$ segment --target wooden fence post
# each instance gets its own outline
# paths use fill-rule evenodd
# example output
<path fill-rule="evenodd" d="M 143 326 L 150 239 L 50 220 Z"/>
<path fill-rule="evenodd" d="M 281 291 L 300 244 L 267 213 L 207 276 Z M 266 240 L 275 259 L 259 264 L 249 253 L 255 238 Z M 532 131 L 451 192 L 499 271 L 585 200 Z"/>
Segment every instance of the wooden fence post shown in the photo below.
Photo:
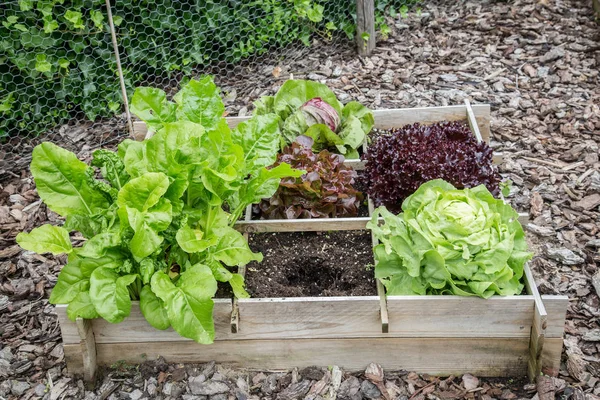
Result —
<path fill-rule="evenodd" d="M 356 36 L 357 48 L 359 55 L 369 55 L 375 47 L 375 27 L 374 4 L 374 0 L 356 0 L 357 16 L 357 27 Z"/>

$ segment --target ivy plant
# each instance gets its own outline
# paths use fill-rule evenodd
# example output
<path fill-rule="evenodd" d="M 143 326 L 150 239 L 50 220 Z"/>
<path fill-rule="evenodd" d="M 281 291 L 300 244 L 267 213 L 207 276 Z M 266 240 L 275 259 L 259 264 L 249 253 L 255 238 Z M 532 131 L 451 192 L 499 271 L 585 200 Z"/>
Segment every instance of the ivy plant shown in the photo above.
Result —
<path fill-rule="evenodd" d="M 274 168 L 267 169 L 276 159 L 280 137 L 278 117 L 272 116 L 256 116 L 231 130 L 222 116 L 223 107 L 218 90 L 210 77 L 197 81 L 192 79 L 175 97 L 175 102 L 168 101 L 164 92 L 153 88 L 139 88 L 131 101 L 138 116 L 156 131 L 152 137 L 141 142 L 126 140 L 119 145 L 118 151 L 100 150 L 94 152 L 90 167 L 72 153 L 46 141 L 34 148 L 31 169 L 39 195 L 49 208 L 67 219 L 63 226 L 44 225 L 17 237 L 18 243 L 25 249 L 41 253 L 68 254 L 68 262 L 61 271 L 50 298 L 52 304 L 66 304 L 69 318 L 103 318 L 112 323 L 119 323 L 130 314 L 131 300 L 139 300 L 140 309 L 149 323 L 157 329 L 172 327 L 181 335 L 201 343 L 212 343 L 215 334 L 212 316 L 213 300 L 218 282 L 229 282 L 236 297 L 247 297 L 242 276 L 230 271 L 229 267 L 240 266 L 254 260 L 261 261 L 263 255 L 251 252 L 244 237 L 232 227 L 247 206 L 274 194 L 282 177 L 297 177 L 304 173 L 283 163 Z M 73 247 L 69 239 L 70 231 L 78 231 L 87 239 L 81 247 Z"/>

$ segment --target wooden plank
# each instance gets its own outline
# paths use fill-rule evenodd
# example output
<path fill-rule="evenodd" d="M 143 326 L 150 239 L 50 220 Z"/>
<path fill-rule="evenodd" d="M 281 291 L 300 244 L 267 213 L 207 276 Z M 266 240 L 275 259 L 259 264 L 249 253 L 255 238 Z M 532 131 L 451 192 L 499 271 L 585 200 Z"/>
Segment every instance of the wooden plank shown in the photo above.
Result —
<path fill-rule="evenodd" d="M 547 324 L 547 313 L 544 304 L 538 291 L 531 271 L 528 263 L 524 265 L 525 285 L 527 293 L 534 297 L 534 312 L 530 338 L 528 368 L 528 377 L 533 382 L 541 374 L 542 368 L 542 355 L 545 337 L 544 337 Z"/>
<path fill-rule="evenodd" d="M 456 106 L 434 107 L 376 110 L 373 111 L 375 122 L 375 128 L 380 129 L 389 129 L 415 123 L 426 125 L 442 121 L 467 121 L 466 105 L 458 105 Z M 490 133 L 490 105 L 486 104 L 475 104 L 471 106 L 483 140 L 489 143 Z"/>
<path fill-rule="evenodd" d="M 359 339 L 314 339 L 222 341 L 209 345 L 201 345 L 194 342 L 151 342 L 98 344 L 98 363 L 108 365 L 120 360 L 131 363 L 139 363 L 162 356 L 169 362 L 183 362 L 194 363 L 214 361 L 238 367 L 264 369 L 282 369 L 301 368 L 314 365 L 336 365 L 348 371 L 362 371 L 370 361 L 375 361 L 387 370 L 405 370 L 444 376 L 470 373 L 479 376 L 517 376 L 525 374 L 528 348 L 528 338 L 482 338 L 478 339 L 436 338 L 363 338 Z"/>
<path fill-rule="evenodd" d="M 471 130 L 475 136 L 478 142 L 482 142 L 483 140 L 482 136 L 479 129 L 473 110 L 470 103 L 468 99 L 465 99 L 464 101 L 467 113 L 467 118 L 469 126 Z"/>
<path fill-rule="evenodd" d="M 370 218 L 366 217 L 359 217 L 357 218 L 332 218 L 287 220 L 283 219 L 277 220 L 264 220 L 240 221 L 235 224 L 234 228 L 241 232 L 248 233 L 275 232 L 322 231 L 357 230 L 365 229 L 366 225 Z"/>
<path fill-rule="evenodd" d="M 375 48 L 376 44 L 375 22 L 374 9 L 374 0 L 356 0 L 356 20 L 357 24 L 356 29 L 356 41 L 358 54 L 362 56 L 369 56 Z"/>
<path fill-rule="evenodd" d="M 133 301 L 130 316 L 118 324 L 112 324 L 101 318 L 91 320 L 96 344 L 127 342 L 174 341 L 180 341 L 191 340 L 182 337 L 171 328 L 163 331 L 158 330 L 147 323 L 139 308 L 139 302 Z M 231 299 L 215 299 L 215 304 L 213 312 L 213 317 L 215 325 L 215 340 L 226 340 L 231 338 Z M 81 343 L 76 323 L 66 318 L 66 305 L 57 305 L 56 309 L 59 319 L 64 344 Z"/>
<path fill-rule="evenodd" d="M 542 373 L 551 376 L 557 377 L 559 373 L 560 369 L 563 345 L 563 338 L 552 338 L 546 337 L 545 340 L 541 358 L 542 366 Z"/>
<path fill-rule="evenodd" d="M 239 329 L 239 314 L 238 299 L 234 296 L 232 305 L 231 320 L 231 333 L 237 333 Z M 250 221 L 252 214 L 252 204 L 249 204 L 246 208 L 244 218 L 245 221 Z M 238 272 L 245 280 L 246 269 L 246 265 L 242 265 L 238 267 Z M 249 236 L 247 232 L 243 234 L 244 239 L 248 242 Z"/>
<path fill-rule="evenodd" d="M 336 297 L 318 298 L 314 297 L 294 298 L 261 298 L 239 299 L 238 304 L 240 316 L 240 324 L 236 339 L 280 339 L 303 338 L 321 338 L 382 337 L 379 303 L 379 296 L 362 296 L 360 297 Z"/>
<path fill-rule="evenodd" d="M 389 333 L 389 317 L 387 305 L 387 297 L 384 285 L 383 284 L 380 279 L 376 279 L 377 291 L 377 295 L 379 296 L 381 325 L 381 329 L 382 333 Z M 374 204 L 370 196 L 367 196 L 369 217 L 371 218 L 374 212 Z M 371 233 L 372 247 L 374 248 L 380 243 L 376 237 L 372 231 Z M 363 148 L 366 152 L 366 144 L 367 143 L 363 144 Z M 374 260 L 375 268 L 377 264 L 377 260 Z"/>
<path fill-rule="evenodd" d="M 89 388 L 92 388 L 95 382 L 97 366 L 96 351 L 96 347 L 93 329 L 91 320 L 87 320 L 82 318 L 77 318 L 76 321 L 77 330 L 81 341 L 80 344 L 82 360 L 83 374 L 84 381 Z"/>
<path fill-rule="evenodd" d="M 426 125 L 442 121 L 450 121 L 467 120 L 466 105 L 457 105 L 455 106 L 429 107 L 411 108 L 393 109 L 373 110 L 375 123 L 374 128 L 379 129 L 388 129 L 401 127 L 408 124 L 420 123 Z M 490 121 L 491 117 L 489 104 L 473 104 L 471 107 L 483 139 L 488 143 L 490 136 Z M 147 133 L 147 128 L 144 122 L 136 120 L 133 124 L 136 137 L 142 137 Z M 231 129 L 235 128 L 239 123 L 248 120 L 251 116 L 245 116 L 241 117 L 227 117 L 226 120 Z"/>
<path fill-rule="evenodd" d="M 239 231 L 245 233 L 285 232 L 316 231 L 331 231 L 354 230 L 361 230 L 366 229 L 366 224 L 372 219 L 369 217 L 358 217 L 354 218 L 332 218 L 287 220 L 283 219 L 269 220 L 262 220 L 240 221 L 235 224 L 234 228 Z M 529 217 L 528 213 L 519 213 L 519 222 L 525 226 Z M 380 217 L 380 221 L 384 220 Z"/>
<path fill-rule="evenodd" d="M 72 375 L 83 375 L 84 371 L 83 363 L 82 350 L 80 344 L 64 344 L 60 343 L 59 346 L 63 346 L 64 354 L 68 372 Z"/>
<path fill-rule="evenodd" d="M 542 295 L 541 297 L 547 313 L 547 325 L 545 331 L 545 338 L 563 338 L 564 332 L 564 327 L 566 318 L 566 314 L 569 303 L 569 299 L 568 296 L 558 295 Z"/>
<path fill-rule="evenodd" d="M 426 296 L 387 296 L 387 307 L 389 315 L 389 335 L 396 337 L 480 337 L 516 337 L 529 338 L 533 315 L 533 306 L 534 302 L 532 296 L 496 296 L 486 299 L 456 296 L 441 296 L 430 295 Z"/>
<path fill-rule="evenodd" d="M 545 295 L 541 296 L 545 306 L 547 314 L 547 326 L 545 332 L 544 342 L 541 357 L 541 372 L 547 375 L 554 376 L 558 376 L 561 360 L 563 344 L 564 327 L 569 300 L 567 296 Z"/>

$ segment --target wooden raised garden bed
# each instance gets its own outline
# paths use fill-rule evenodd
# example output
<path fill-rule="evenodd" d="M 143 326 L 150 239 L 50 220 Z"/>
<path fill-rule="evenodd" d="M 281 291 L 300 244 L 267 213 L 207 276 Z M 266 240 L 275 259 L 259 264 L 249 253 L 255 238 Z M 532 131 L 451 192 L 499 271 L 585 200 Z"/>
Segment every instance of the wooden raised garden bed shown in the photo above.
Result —
<path fill-rule="evenodd" d="M 203 362 L 212 360 L 250 368 L 281 369 L 314 365 L 337 365 L 348 370 L 361 370 L 371 361 L 379 363 L 386 369 L 401 369 L 439 375 L 471 373 L 482 376 L 517 376 L 527 374 L 532 378 L 542 372 L 556 376 L 560 364 L 563 330 L 568 298 L 564 296 L 540 296 L 527 265 L 525 277 L 528 295 L 485 299 L 453 296 L 391 296 L 386 298 L 383 287 L 379 282 L 375 296 L 224 299 L 215 300 L 214 317 L 216 334 L 214 345 L 201 345 L 182 337 L 171 329 L 159 331 L 150 326 L 141 314 L 138 304 L 134 302 L 130 316 L 118 325 L 111 324 L 102 319 L 70 321 L 66 315 L 66 306 L 57 306 L 67 363 L 70 373 L 83 373 L 87 379 L 92 379 L 97 365 L 109 365 L 118 361 L 137 363 L 163 356 L 168 362 Z M 474 133 L 482 140 L 489 140 L 490 110 L 488 105 L 466 105 L 458 106 L 374 111 L 376 129 L 387 129 L 417 122 L 426 124 L 447 120 L 468 120 Z M 351 230 L 364 230 L 369 217 L 310 220 L 250 220 L 249 210 L 245 221 L 237 223 L 237 229 L 246 233 Z M 227 119 L 231 127 L 248 118 L 236 117 Z M 359 170 L 364 166 L 359 160 L 346 160 Z M 145 127 L 137 124 L 139 134 L 143 136 Z"/>

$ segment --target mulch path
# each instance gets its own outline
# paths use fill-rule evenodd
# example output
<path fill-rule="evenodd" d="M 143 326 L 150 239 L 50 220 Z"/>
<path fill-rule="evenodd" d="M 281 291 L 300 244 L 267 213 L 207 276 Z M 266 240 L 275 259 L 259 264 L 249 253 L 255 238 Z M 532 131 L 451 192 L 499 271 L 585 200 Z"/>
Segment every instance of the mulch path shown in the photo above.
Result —
<path fill-rule="evenodd" d="M 81 380 L 67 376 L 55 309 L 46 301 L 65 259 L 22 252 L 14 243 L 16 233 L 59 218 L 40 203 L 27 168 L 33 142 L 22 140 L 10 147 L 0 163 L 0 398 L 90 399 L 207 399 L 377 398 L 418 399 L 513 399 L 529 397 L 596 400 L 600 394 L 600 255 L 600 163 L 598 158 L 600 139 L 600 28 L 592 18 L 591 3 L 581 0 L 518 0 L 514 1 L 428 1 L 416 12 L 391 22 L 392 32 L 370 57 L 359 58 L 347 47 L 317 43 L 309 50 L 299 47 L 287 51 L 284 61 L 264 60 L 244 70 L 245 74 L 230 74 L 216 79 L 228 95 L 226 102 L 229 115 L 247 114 L 252 101 L 264 94 L 273 94 L 289 75 L 323 81 L 333 88 L 342 101 L 357 100 L 373 108 L 416 107 L 462 104 L 463 99 L 492 104 L 492 146 L 505 155 L 500 172 L 514 182 L 509 199 L 519 210 L 531 213 L 527 237 L 536 253 L 531 265 L 541 293 L 567 295 L 571 298 L 566 325 L 564 361 L 558 379 L 542 378 L 537 387 L 518 380 L 491 380 L 465 376 L 442 379 L 405 372 L 379 371 L 376 365 L 359 374 L 348 374 L 336 367 L 280 372 L 249 372 L 216 365 L 184 366 L 156 362 L 142 367 L 117 366 L 107 371 L 96 391 L 85 391 Z M 84 159 L 98 146 L 114 146 L 126 131 L 122 117 L 93 124 L 71 123 L 40 139 L 49 138 L 76 151 Z"/>

